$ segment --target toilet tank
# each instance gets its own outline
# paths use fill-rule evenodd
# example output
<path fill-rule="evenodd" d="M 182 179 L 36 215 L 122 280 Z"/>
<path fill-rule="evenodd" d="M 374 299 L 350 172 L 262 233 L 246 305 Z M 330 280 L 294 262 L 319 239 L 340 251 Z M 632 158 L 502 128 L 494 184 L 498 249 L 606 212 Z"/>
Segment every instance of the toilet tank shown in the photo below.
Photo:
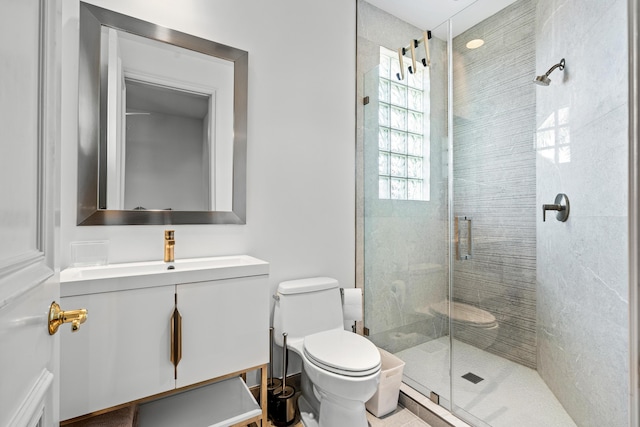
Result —
<path fill-rule="evenodd" d="M 283 282 L 278 285 L 277 292 L 277 297 L 274 310 L 274 337 L 277 344 L 282 346 L 282 333 L 286 331 L 288 340 L 301 339 L 308 335 L 319 332 L 338 328 L 343 329 L 343 318 L 342 303 L 338 281 L 327 277 L 317 277 Z"/>

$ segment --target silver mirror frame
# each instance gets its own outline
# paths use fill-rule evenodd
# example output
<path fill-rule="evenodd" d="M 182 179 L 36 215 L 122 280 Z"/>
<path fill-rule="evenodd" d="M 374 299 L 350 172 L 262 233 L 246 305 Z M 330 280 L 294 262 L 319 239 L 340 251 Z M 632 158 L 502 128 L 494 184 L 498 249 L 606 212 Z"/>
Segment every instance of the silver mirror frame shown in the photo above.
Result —
<path fill-rule="evenodd" d="M 248 52 L 164 27 L 82 2 L 80 2 L 79 98 L 77 219 L 77 225 L 156 225 L 179 224 L 246 224 L 246 183 Z M 106 168 L 99 163 L 106 158 L 106 129 L 105 87 L 101 85 L 100 66 L 100 41 L 102 25 L 233 62 L 234 66 L 233 180 L 232 199 L 232 211 L 109 210 L 100 208 L 99 201 L 106 200 L 106 186 L 100 183 L 106 181 Z"/>

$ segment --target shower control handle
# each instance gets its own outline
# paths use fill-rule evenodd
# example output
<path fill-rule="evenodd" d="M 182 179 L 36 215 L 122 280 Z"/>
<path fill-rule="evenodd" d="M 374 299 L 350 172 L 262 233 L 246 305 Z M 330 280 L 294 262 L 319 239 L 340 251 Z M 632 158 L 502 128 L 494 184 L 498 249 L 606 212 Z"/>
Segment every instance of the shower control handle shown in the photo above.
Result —
<path fill-rule="evenodd" d="M 544 204 L 543 207 L 543 221 L 546 221 L 546 211 L 552 210 L 557 211 L 562 211 L 566 208 L 564 206 L 557 204 Z"/>
<path fill-rule="evenodd" d="M 546 211 L 552 210 L 557 211 L 556 218 L 559 221 L 563 222 L 567 221 L 569 215 L 570 209 L 569 200 L 565 193 L 559 193 L 555 199 L 554 204 L 542 204 L 543 222 L 547 221 L 546 220 Z"/>

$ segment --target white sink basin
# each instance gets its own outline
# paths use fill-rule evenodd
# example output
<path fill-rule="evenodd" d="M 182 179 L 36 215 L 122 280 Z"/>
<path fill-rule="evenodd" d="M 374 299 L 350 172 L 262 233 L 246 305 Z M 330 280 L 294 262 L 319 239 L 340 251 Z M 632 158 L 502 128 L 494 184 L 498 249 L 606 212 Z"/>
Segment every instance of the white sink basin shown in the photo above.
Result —
<path fill-rule="evenodd" d="M 86 267 L 69 268 L 62 271 L 60 275 L 61 287 L 61 296 L 68 296 L 129 289 L 213 280 L 219 280 L 235 277 L 243 277 L 268 274 L 269 264 L 259 259 L 244 255 L 230 256 L 202 258 L 180 259 L 172 263 L 157 261 L 126 263 Z"/>

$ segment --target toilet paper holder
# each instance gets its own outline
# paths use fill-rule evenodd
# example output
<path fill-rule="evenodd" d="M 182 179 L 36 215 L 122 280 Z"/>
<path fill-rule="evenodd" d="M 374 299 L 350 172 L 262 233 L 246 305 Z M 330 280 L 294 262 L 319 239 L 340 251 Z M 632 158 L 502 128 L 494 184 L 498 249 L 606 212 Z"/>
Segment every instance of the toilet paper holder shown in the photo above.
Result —
<path fill-rule="evenodd" d="M 339 288 L 341 297 L 341 302 L 344 306 L 345 302 L 345 288 Z M 348 288 L 351 289 L 357 289 L 362 295 L 362 289 L 360 288 Z"/>
<path fill-rule="evenodd" d="M 353 322 L 351 325 L 352 332 L 356 333 L 356 322 L 363 320 L 362 304 L 363 296 L 361 288 L 350 288 L 346 291 L 345 288 L 340 288 L 341 301 L 343 312 L 343 319 L 345 322 L 345 327 L 347 326 L 347 322 Z"/>
<path fill-rule="evenodd" d="M 345 296 L 344 295 L 344 288 L 340 288 L 341 302 L 344 311 Z M 356 333 L 356 326 L 355 321 L 351 327 L 352 328 L 352 332 Z"/>

